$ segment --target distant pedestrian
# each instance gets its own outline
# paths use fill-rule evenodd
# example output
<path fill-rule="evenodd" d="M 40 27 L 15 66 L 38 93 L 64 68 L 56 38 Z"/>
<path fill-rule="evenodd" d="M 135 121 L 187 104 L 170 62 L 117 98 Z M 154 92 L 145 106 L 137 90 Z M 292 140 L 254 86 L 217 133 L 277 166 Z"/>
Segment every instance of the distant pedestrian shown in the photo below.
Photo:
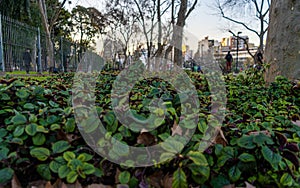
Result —
<path fill-rule="evenodd" d="M 263 57 L 262 52 L 261 50 L 258 50 L 256 54 L 256 62 L 257 60 L 256 64 L 257 63 L 255 67 L 259 70 L 262 68 L 263 61 Z"/>
<path fill-rule="evenodd" d="M 257 62 L 261 65 L 263 64 L 263 56 L 261 50 L 258 50 L 257 55 L 256 53 L 257 58 Z"/>
<path fill-rule="evenodd" d="M 25 66 L 26 73 L 29 74 L 30 65 L 32 61 L 31 57 L 30 50 L 28 47 L 25 52 L 23 54 L 23 62 Z"/>
<path fill-rule="evenodd" d="M 226 63 L 226 70 L 228 73 L 231 72 L 231 66 L 233 59 L 231 53 L 230 55 L 230 51 L 229 50 L 226 56 L 225 55 Z"/>

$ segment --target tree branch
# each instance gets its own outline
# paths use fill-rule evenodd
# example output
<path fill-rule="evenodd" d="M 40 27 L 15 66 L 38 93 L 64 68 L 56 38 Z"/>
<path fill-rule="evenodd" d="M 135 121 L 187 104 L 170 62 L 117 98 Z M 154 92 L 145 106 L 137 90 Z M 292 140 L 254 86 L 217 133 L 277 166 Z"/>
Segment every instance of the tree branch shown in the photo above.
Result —
<path fill-rule="evenodd" d="M 195 7 L 197 4 L 198 0 L 195 0 L 192 6 L 188 11 L 185 17 L 186 20 L 190 14 L 195 8 Z"/>

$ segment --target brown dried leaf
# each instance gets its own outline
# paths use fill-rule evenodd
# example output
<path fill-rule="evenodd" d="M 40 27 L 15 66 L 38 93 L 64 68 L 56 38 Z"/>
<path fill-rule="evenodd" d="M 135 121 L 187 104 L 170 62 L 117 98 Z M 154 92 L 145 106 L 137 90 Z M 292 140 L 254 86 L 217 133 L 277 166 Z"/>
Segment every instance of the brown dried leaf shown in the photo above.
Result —
<path fill-rule="evenodd" d="M 114 188 L 112 186 L 100 184 L 93 184 L 91 185 L 90 185 L 84 188 Z"/>
<path fill-rule="evenodd" d="M 171 175 L 167 174 L 168 175 L 165 175 L 161 183 L 163 188 L 172 188 L 172 184 L 173 178 Z"/>
<path fill-rule="evenodd" d="M 119 176 L 121 172 L 118 167 L 116 170 L 115 178 L 115 182 L 116 184 L 120 183 L 119 178 Z"/>
<path fill-rule="evenodd" d="M 156 170 L 156 172 L 148 177 L 149 182 L 148 183 L 152 186 L 156 188 L 160 188 L 161 187 L 160 182 L 162 181 L 163 173 L 162 171 L 158 171 L 158 173 Z"/>
<path fill-rule="evenodd" d="M 174 136 L 176 134 L 180 136 L 182 136 L 182 128 L 179 126 L 178 125 L 176 121 L 175 120 L 172 129 L 171 127 L 172 132 L 172 136 Z"/>
<path fill-rule="evenodd" d="M 137 143 L 140 144 L 144 144 L 146 146 L 150 146 L 155 144 L 156 140 L 155 135 L 154 137 L 151 133 L 147 132 L 144 132 L 140 133 L 140 134 L 137 139 Z"/>
<path fill-rule="evenodd" d="M 245 182 L 246 186 L 246 188 L 257 188 L 251 184 L 247 182 Z"/>
<path fill-rule="evenodd" d="M 55 188 L 50 184 L 52 183 L 48 181 L 45 186 L 45 188 Z"/>
<path fill-rule="evenodd" d="M 271 137 L 271 133 L 267 130 L 262 130 L 264 131 L 255 131 L 249 132 L 249 135 L 259 135 L 260 133 L 264 134 L 269 137 Z"/>
<path fill-rule="evenodd" d="M 300 127 L 300 120 L 295 120 L 297 121 L 292 121 L 292 123 Z"/>
<path fill-rule="evenodd" d="M 226 146 L 228 143 L 227 139 L 226 139 L 222 130 L 219 126 L 218 128 L 216 128 L 218 132 L 216 137 L 214 139 L 213 143 L 216 144 L 220 144 L 224 146 Z"/>
<path fill-rule="evenodd" d="M 30 188 L 45 188 L 45 186 L 47 183 L 47 181 L 43 180 L 38 180 L 36 181 L 30 182 L 27 187 Z"/>
<path fill-rule="evenodd" d="M 223 188 L 236 188 L 234 184 L 230 184 L 228 185 L 221 187 Z"/>
<path fill-rule="evenodd" d="M 82 188 L 81 184 L 78 182 L 78 180 L 73 184 L 68 184 L 62 183 L 61 188 Z"/>
<path fill-rule="evenodd" d="M 58 188 L 62 187 L 62 183 L 61 179 L 57 179 L 56 182 L 51 186 L 54 188 Z"/>
<path fill-rule="evenodd" d="M 14 175 L 11 181 L 11 187 L 14 188 L 22 188 L 22 187 L 16 175 L 14 173 Z"/>

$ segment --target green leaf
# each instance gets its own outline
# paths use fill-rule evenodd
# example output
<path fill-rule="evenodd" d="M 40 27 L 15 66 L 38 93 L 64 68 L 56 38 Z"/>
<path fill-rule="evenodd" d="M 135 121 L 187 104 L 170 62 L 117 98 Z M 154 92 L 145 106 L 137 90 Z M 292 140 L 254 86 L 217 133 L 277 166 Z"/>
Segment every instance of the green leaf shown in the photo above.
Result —
<path fill-rule="evenodd" d="M 210 175 L 210 167 L 208 166 L 201 166 L 194 164 L 189 164 L 188 168 L 191 170 L 192 174 L 196 177 L 198 177 L 199 181 L 196 181 L 200 184 L 203 184 L 205 181 L 209 179 Z M 199 177 L 202 177 L 200 180 Z"/>
<path fill-rule="evenodd" d="M 21 136 L 24 132 L 24 128 L 25 130 L 24 126 L 17 126 L 13 133 L 14 136 L 17 137 Z"/>
<path fill-rule="evenodd" d="M 198 128 L 201 133 L 205 133 L 208 127 L 205 119 L 200 119 L 198 124 Z"/>
<path fill-rule="evenodd" d="M 119 156 L 128 156 L 129 152 L 129 146 L 125 143 L 120 142 L 116 142 L 113 144 L 112 151 L 113 151 Z"/>
<path fill-rule="evenodd" d="M 73 118 L 68 118 L 67 122 L 65 123 L 64 130 L 69 133 L 73 132 L 76 126 L 75 123 L 75 119 Z"/>
<path fill-rule="evenodd" d="M 208 166 L 208 163 L 205 156 L 200 152 L 198 151 L 191 151 L 187 154 L 191 160 L 197 165 L 204 166 Z"/>
<path fill-rule="evenodd" d="M 271 138 L 264 134 L 260 133 L 259 134 L 254 136 L 253 142 L 257 144 L 259 146 L 261 146 L 267 144 L 274 144 L 273 140 Z"/>
<path fill-rule="evenodd" d="M 293 180 L 292 176 L 288 173 L 284 173 L 280 179 L 280 183 L 284 186 L 285 186 L 289 187 L 293 185 Z"/>
<path fill-rule="evenodd" d="M 1 176 L 0 181 L 0 185 L 3 185 L 9 182 L 9 180 L 10 182 L 12 178 L 14 173 L 14 170 L 10 168 L 2 168 L 4 169 L 0 169 L 0 178 Z"/>
<path fill-rule="evenodd" d="M 67 177 L 67 176 L 71 171 L 71 169 L 66 165 L 62 165 L 61 167 L 60 165 L 58 172 L 58 176 L 62 179 L 66 177 Z"/>
<path fill-rule="evenodd" d="M 45 133 L 49 133 L 49 130 L 43 126 L 39 125 L 38 125 L 36 129 L 38 131 L 36 132 Z"/>
<path fill-rule="evenodd" d="M 52 145 L 52 149 L 53 153 L 61 153 L 65 151 L 71 147 L 67 141 L 58 141 Z"/>
<path fill-rule="evenodd" d="M 1 100 L 6 101 L 11 100 L 10 96 L 5 93 L 2 93 L 1 96 Z"/>
<path fill-rule="evenodd" d="M 36 158 L 41 161 L 43 161 L 47 160 L 47 159 L 50 155 L 50 151 L 46 148 L 38 147 L 40 148 L 35 148 L 30 150 L 30 152 L 31 156 Z"/>
<path fill-rule="evenodd" d="M 35 109 L 35 105 L 34 105 L 31 103 L 26 103 L 24 106 L 24 108 L 30 110 L 34 110 Z"/>
<path fill-rule="evenodd" d="M 227 161 L 231 158 L 229 155 L 221 155 L 220 158 L 219 156 L 217 161 L 218 167 L 220 167 L 224 166 Z"/>
<path fill-rule="evenodd" d="M 241 172 L 237 166 L 237 165 L 234 166 L 229 169 L 229 170 L 228 174 L 231 181 L 236 182 L 238 179 L 239 181 L 240 175 L 241 177 Z"/>
<path fill-rule="evenodd" d="M 27 90 L 28 89 L 21 88 L 23 89 L 19 89 L 16 93 L 16 94 L 19 98 L 24 99 L 28 98 L 29 94 Z"/>
<path fill-rule="evenodd" d="M 49 101 L 50 106 L 54 108 L 58 108 L 60 106 L 58 104 L 51 100 L 52 101 Z"/>
<path fill-rule="evenodd" d="M 33 144 L 39 146 L 44 144 L 46 140 L 46 138 L 44 134 L 42 133 L 37 133 L 36 135 L 32 137 Z"/>
<path fill-rule="evenodd" d="M 52 124 L 56 123 L 59 119 L 57 116 L 53 115 L 47 117 L 47 122 L 48 124 Z"/>
<path fill-rule="evenodd" d="M 262 151 L 263 156 L 272 166 L 275 170 L 278 170 L 278 165 L 280 161 L 283 158 L 280 155 L 274 152 L 269 148 L 265 146 L 263 146 L 261 151 Z"/>
<path fill-rule="evenodd" d="M 111 111 L 107 113 L 103 116 L 103 121 L 106 122 L 107 126 L 107 130 L 108 132 L 112 132 L 112 133 L 116 132 L 116 131 L 118 127 L 118 121 L 117 121 L 115 116 L 113 112 Z"/>
<path fill-rule="evenodd" d="M 8 157 L 9 149 L 5 147 L 0 147 L 0 161 L 4 160 L 2 159 L 7 159 Z"/>
<path fill-rule="evenodd" d="M 2 138 L 6 136 L 8 132 L 5 128 L 0 128 L 0 138 Z"/>
<path fill-rule="evenodd" d="M 256 161 L 254 156 L 250 154 L 246 153 L 241 154 L 238 158 L 243 162 L 252 162 Z"/>
<path fill-rule="evenodd" d="M 67 182 L 69 183 L 73 183 L 77 180 L 78 174 L 74 171 L 70 171 L 72 172 L 69 172 L 66 178 Z"/>
<path fill-rule="evenodd" d="M 221 188 L 225 186 L 230 184 L 230 181 L 223 175 L 218 175 L 218 176 L 213 178 L 210 182 L 211 182 L 213 188 Z"/>
<path fill-rule="evenodd" d="M 52 124 L 50 127 L 51 132 L 52 131 L 59 130 L 61 128 L 60 125 L 56 124 Z"/>
<path fill-rule="evenodd" d="M 27 121 L 26 117 L 25 116 L 21 114 L 18 114 L 14 116 L 11 120 L 11 122 L 15 125 L 21 125 L 26 123 Z"/>
<path fill-rule="evenodd" d="M 86 133 L 90 133 L 94 131 L 98 128 L 98 121 L 93 117 L 89 117 L 83 121 L 82 125 L 79 125 L 83 127 Z"/>
<path fill-rule="evenodd" d="M 58 173 L 58 171 L 60 167 L 67 164 L 67 163 L 63 157 L 60 156 L 51 161 L 49 166 L 52 171 L 56 173 Z"/>
<path fill-rule="evenodd" d="M 164 142 L 161 143 L 161 147 L 165 150 L 171 153 L 179 153 L 184 147 L 184 145 L 180 142 L 179 142 L 174 139 L 170 139 L 170 138 L 168 139 Z"/>
<path fill-rule="evenodd" d="M 95 172 L 95 167 L 91 164 L 87 163 L 83 163 L 82 170 L 83 173 L 87 175 L 92 174 Z"/>
<path fill-rule="evenodd" d="M 37 121 L 37 118 L 35 114 L 30 114 L 29 118 L 29 122 L 34 123 L 38 122 Z"/>
<path fill-rule="evenodd" d="M 173 173 L 172 188 L 188 188 L 188 186 L 186 176 L 184 172 L 180 167 L 179 169 L 178 169 Z"/>
<path fill-rule="evenodd" d="M 25 131 L 28 135 L 33 136 L 37 133 L 37 125 L 38 124 L 32 123 L 30 124 L 25 127 Z"/>
<path fill-rule="evenodd" d="M 223 149 L 223 145 L 219 144 L 216 144 L 215 147 L 215 152 L 216 156 L 220 156 Z"/>
<path fill-rule="evenodd" d="M 12 143 L 22 145 L 23 145 L 24 142 L 23 141 L 21 138 L 14 138 L 9 142 Z"/>
<path fill-rule="evenodd" d="M 49 165 L 47 164 L 41 164 L 37 166 L 37 171 L 41 176 L 43 178 L 46 180 L 50 181 L 51 179 L 51 173 L 49 167 Z"/>
<path fill-rule="evenodd" d="M 121 172 L 118 177 L 119 180 L 121 184 L 128 184 L 128 183 L 130 180 L 130 173 L 127 171 L 123 171 L 125 172 Z"/>
<path fill-rule="evenodd" d="M 95 175 L 97 177 L 102 177 L 104 175 L 103 171 L 99 168 L 95 168 L 94 176 Z"/>
<path fill-rule="evenodd" d="M 253 135 L 248 135 L 250 136 L 246 135 L 243 135 L 242 137 L 237 140 L 237 144 L 241 147 L 248 149 L 253 149 L 257 146 L 253 143 Z"/>
<path fill-rule="evenodd" d="M 93 157 L 92 155 L 85 153 L 80 154 L 77 158 L 78 159 L 81 161 L 83 161 L 83 162 L 91 160 Z"/>
<path fill-rule="evenodd" d="M 70 151 L 66 151 L 68 152 L 64 152 L 63 157 L 66 161 L 71 161 L 69 160 L 75 159 L 76 155 L 72 152 Z"/>

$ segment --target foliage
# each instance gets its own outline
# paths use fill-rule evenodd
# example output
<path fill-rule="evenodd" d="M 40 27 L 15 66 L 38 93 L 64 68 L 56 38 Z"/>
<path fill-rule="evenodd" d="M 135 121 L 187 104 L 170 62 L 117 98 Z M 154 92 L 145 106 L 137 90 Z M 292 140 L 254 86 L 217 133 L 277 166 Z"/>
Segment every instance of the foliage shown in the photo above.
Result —
<path fill-rule="evenodd" d="M 85 185 L 98 182 L 108 185 L 126 184 L 130 187 L 187 187 L 201 185 L 208 187 L 220 187 L 231 184 L 238 186 L 245 186 L 245 181 L 258 187 L 299 187 L 299 157 L 300 127 L 294 123 L 300 120 L 300 95 L 299 88 L 293 87 L 292 83 L 282 76 L 278 76 L 275 82 L 266 87 L 260 72 L 250 70 L 235 76 L 229 74 L 225 76 L 227 91 L 227 100 L 226 117 L 218 134 L 211 146 L 202 153 L 198 149 L 207 127 L 208 118 L 211 118 L 210 112 L 211 98 L 207 81 L 202 74 L 187 72 L 193 82 L 198 92 L 200 103 L 199 122 L 193 137 L 180 154 L 166 162 L 152 167 L 142 168 L 127 167 L 109 162 L 96 154 L 87 146 L 82 138 L 76 125 L 71 102 L 71 89 L 73 82 L 73 74 L 60 75 L 44 80 L 37 80 L 29 78 L 13 78 L 0 80 L 0 170 L 1 184 L 8 184 L 14 174 L 19 178 L 23 186 L 34 180 L 42 179 L 54 181 L 60 179 L 68 183 L 78 181 Z M 169 104 L 166 111 L 156 111 L 165 114 L 163 125 L 149 132 L 135 132 L 128 129 L 118 121 L 112 110 L 110 95 L 112 85 L 119 72 L 111 72 L 103 71 L 96 83 L 96 103 L 99 116 L 110 135 L 119 140 L 138 147 L 152 145 L 163 142 L 167 137 L 173 134 L 182 134 L 178 131 L 174 131 L 178 123 L 181 109 L 180 101 L 173 86 L 157 78 L 142 80 L 134 86 L 130 94 L 130 105 L 136 112 L 135 118 L 143 120 L 150 113 L 147 107 L 152 98 L 160 97 Z M 171 147 L 166 147 L 166 156 L 170 151 Z"/>

